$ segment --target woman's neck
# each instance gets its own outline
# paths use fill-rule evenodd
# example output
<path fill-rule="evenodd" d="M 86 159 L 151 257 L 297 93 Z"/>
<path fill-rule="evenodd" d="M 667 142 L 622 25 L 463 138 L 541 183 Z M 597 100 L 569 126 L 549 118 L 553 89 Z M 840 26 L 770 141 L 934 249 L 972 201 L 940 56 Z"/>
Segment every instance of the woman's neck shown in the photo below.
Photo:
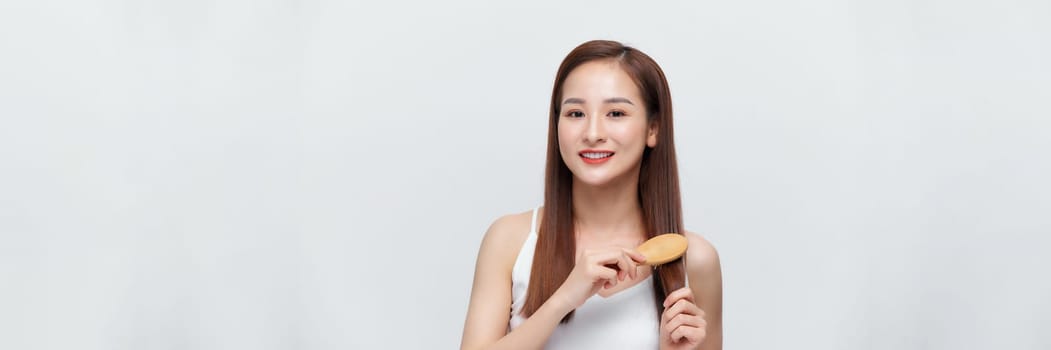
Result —
<path fill-rule="evenodd" d="M 573 212 L 576 229 L 579 233 L 591 235 L 606 236 L 618 236 L 644 234 L 644 227 L 641 207 L 638 197 L 638 177 L 630 180 L 599 187 L 586 185 L 574 179 L 572 191 Z"/>

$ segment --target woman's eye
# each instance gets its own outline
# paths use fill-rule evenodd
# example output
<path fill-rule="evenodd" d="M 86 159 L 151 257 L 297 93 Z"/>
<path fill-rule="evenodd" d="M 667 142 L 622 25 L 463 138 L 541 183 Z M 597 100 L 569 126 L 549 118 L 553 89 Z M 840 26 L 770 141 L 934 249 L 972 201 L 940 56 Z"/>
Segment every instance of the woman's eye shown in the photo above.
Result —
<path fill-rule="evenodd" d="M 580 118 L 584 116 L 584 115 L 582 112 L 578 111 L 571 111 L 567 113 L 566 116 L 574 118 Z"/>
<path fill-rule="evenodd" d="M 614 117 L 622 117 L 626 115 L 624 112 L 620 111 L 611 111 L 610 113 L 609 111 L 609 116 Z"/>

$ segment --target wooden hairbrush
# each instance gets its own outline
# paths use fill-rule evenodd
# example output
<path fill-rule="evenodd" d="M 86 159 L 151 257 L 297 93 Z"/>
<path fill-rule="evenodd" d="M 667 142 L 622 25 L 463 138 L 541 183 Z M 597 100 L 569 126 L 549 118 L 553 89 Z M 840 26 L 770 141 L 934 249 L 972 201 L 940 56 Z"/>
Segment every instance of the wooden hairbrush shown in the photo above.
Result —
<path fill-rule="evenodd" d="M 687 238 L 683 235 L 674 233 L 665 233 L 649 239 L 641 244 L 636 249 L 639 253 L 645 256 L 646 260 L 642 265 L 655 266 L 664 264 L 679 258 L 686 252 L 688 244 Z"/>
<path fill-rule="evenodd" d="M 685 260 L 681 267 L 675 264 L 669 265 L 664 265 L 682 257 L 687 250 L 688 242 L 687 238 L 683 235 L 674 233 L 665 233 L 649 239 L 644 242 L 637 247 L 636 251 L 645 257 L 647 260 L 640 265 L 647 266 L 654 268 L 654 274 L 660 274 L 663 269 L 672 269 L 671 272 L 680 269 L 681 273 L 685 273 Z M 665 296 L 672 291 L 677 290 L 683 287 L 685 278 L 681 281 L 675 280 L 671 281 L 660 279 L 659 292 Z M 614 264 L 609 264 L 605 266 L 620 271 L 618 265 Z"/>

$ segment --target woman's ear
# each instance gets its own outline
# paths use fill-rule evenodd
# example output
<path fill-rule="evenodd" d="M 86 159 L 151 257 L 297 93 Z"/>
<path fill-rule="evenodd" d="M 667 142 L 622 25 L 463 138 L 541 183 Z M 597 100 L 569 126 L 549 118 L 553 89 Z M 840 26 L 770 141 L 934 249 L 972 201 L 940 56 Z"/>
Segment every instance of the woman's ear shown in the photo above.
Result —
<path fill-rule="evenodd" d="M 646 143 L 648 147 L 653 148 L 657 145 L 657 137 L 659 129 L 659 126 L 657 122 L 651 122 L 648 130 L 648 134 L 647 138 Z"/>

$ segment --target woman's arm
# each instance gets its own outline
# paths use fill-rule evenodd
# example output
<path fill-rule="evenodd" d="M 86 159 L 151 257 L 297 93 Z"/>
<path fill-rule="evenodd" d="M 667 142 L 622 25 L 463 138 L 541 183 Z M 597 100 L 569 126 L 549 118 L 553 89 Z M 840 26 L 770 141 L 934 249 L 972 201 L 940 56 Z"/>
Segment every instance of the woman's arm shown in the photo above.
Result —
<path fill-rule="evenodd" d="M 711 244 L 698 235 L 686 232 L 689 243 L 685 258 L 686 264 L 686 272 L 690 285 L 671 292 L 664 300 L 660 324 L 660 349 L 665 350 L 722 350 L 722 299 L 721 274 L 718 254 Z"/>
<path fill-rule="evenodd" d="M 701 236 L 693 233 L 686 233 L 689 240 L 689 246 L 686 258 L 689 287 L 693 292 L 695 303 L 704 313 L 704 319 L 707 325 L 705 338 L 698 348 L 704 350 L 722 350 L 722 285 L 721 268 L 719 256 L 713 245 Z"/>
<path fill-rule="evenodd" d="M 550 298 L 530 317 L 512 332 L 507 333 L 512 301 L 512 286 L 511 275 L 514 263 L 528 230 L 530 216 L 526 213 L 502 217 L 492 224 L 483 239 L 477 259 L 473 286 L 460 349 L 541 349 L 546 343 L 561 319 L 573 309 L 572 305 L 557 298 Z"/>
<path fill-rule="evenodd" d="M 486 234 L 479 252 L 473 288 L 461 345 L 461 349 L 539 349 L 543 347 L 563 317 L 584 303 L 602 287 L 613 288 L 621 281 L 636 278 L 639 264 L 646 258 L 633 249 L 610 247 L 595 249 L 586 249 L 578 256 L 573 269 L 563 283 L 541 307 L 510 333 L 505 333 L 510 319 L 511 301 L 511 274 L 515 260 L 524 240 L 521 236 L 528 224 L 516 223 L 517 216 L 496 221 Z M 519 214 L 527 220 L 530 216 Z"/>

